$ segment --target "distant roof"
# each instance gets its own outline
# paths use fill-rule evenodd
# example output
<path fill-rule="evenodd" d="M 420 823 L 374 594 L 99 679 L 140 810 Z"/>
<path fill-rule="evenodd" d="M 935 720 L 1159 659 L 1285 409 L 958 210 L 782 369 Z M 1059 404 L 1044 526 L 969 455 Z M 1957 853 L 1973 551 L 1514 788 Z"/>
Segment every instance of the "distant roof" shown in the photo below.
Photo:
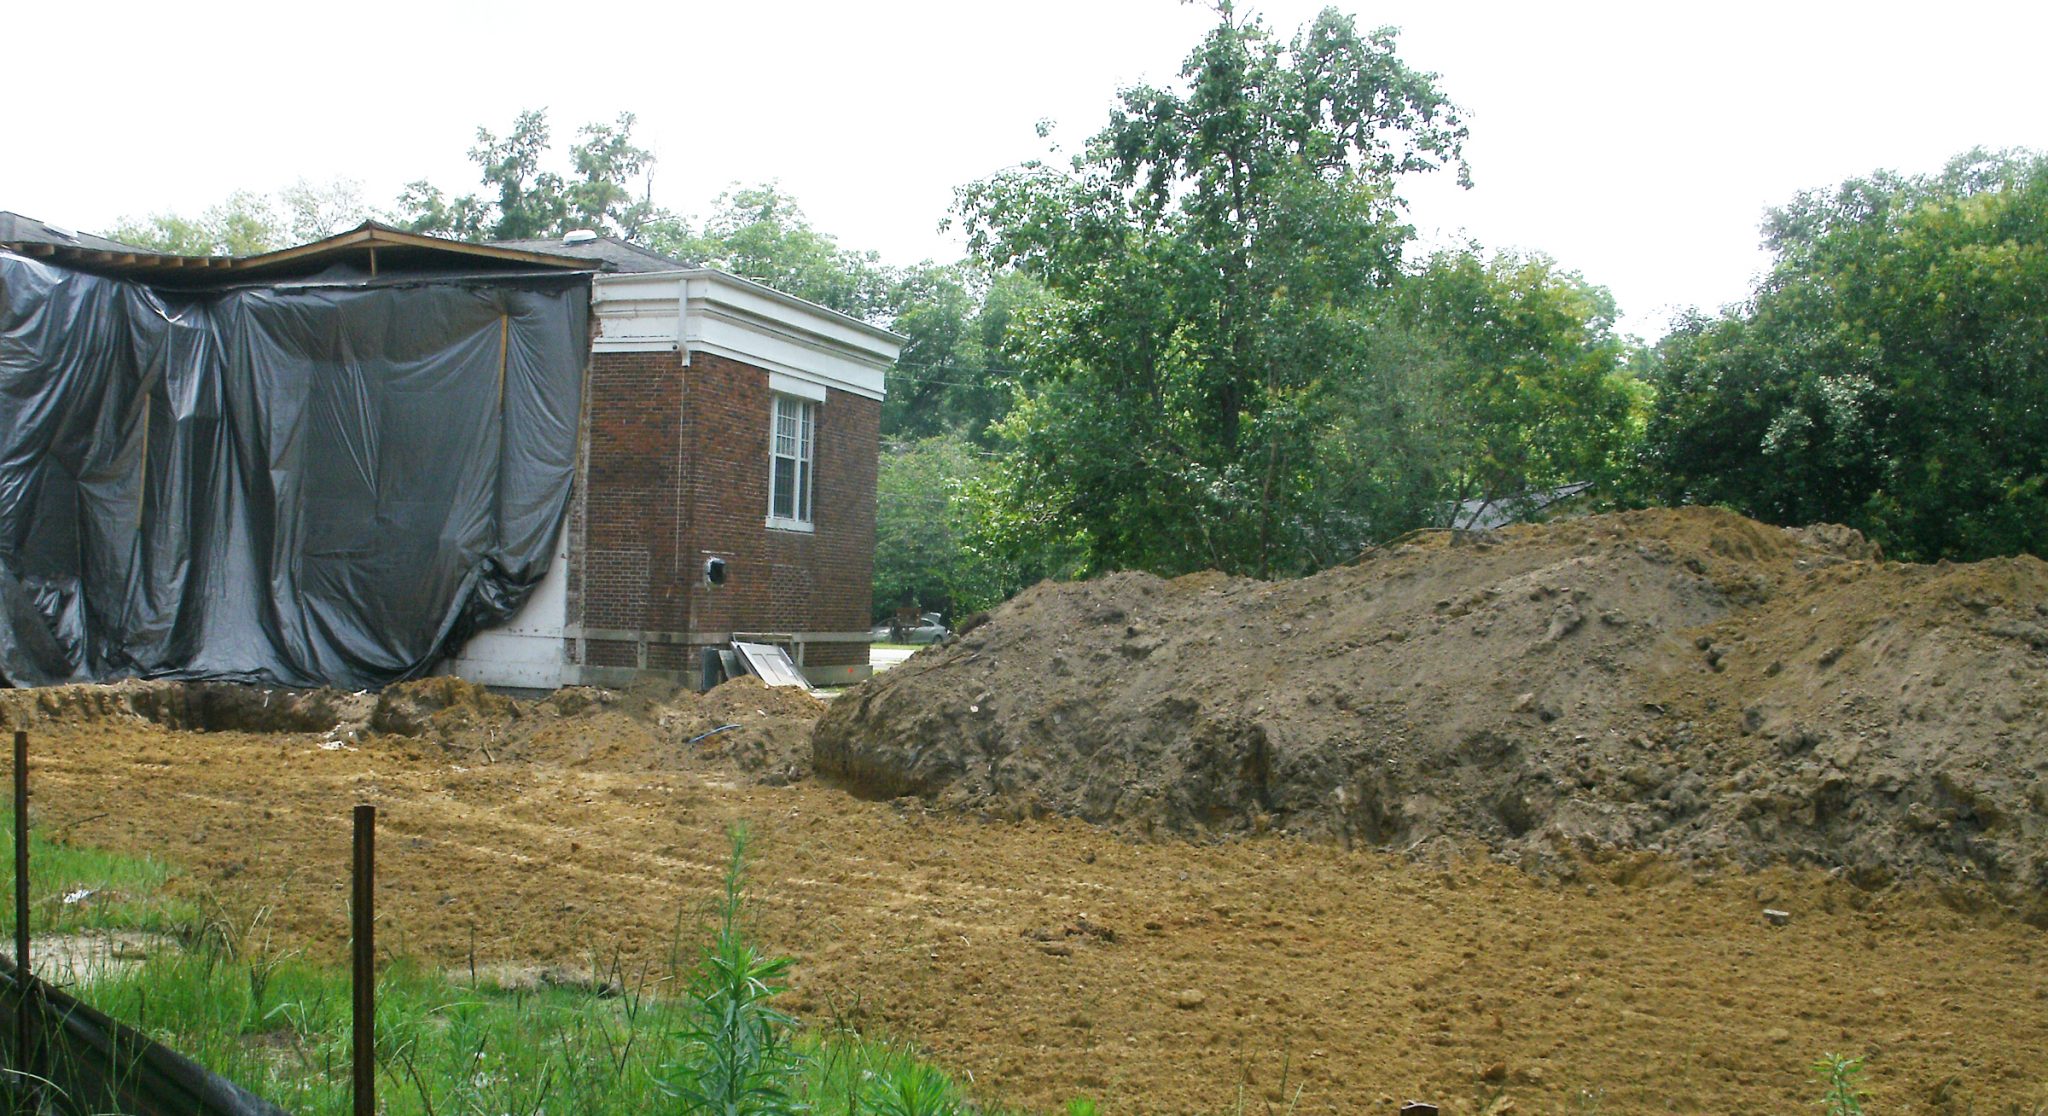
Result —
<path fill-rule="evenodd" d="M 8 211 L 0 211 L 0 243 L 47 244 L 126 253 L 148 252 L 152 250 L 88 233 L 80 232 Z"/>
<path fill-rule="evenodd" d="M 337 264 L 351 265 L 367 273 L 472 269 L 503 270 L 518 268 L 572 272 L 593 270 L 590 259 L 550 252 L 462 242 L 427 236 L 368 221 L 356 228 L 303 245 L 251 256 L 179 256 L 98 238 L 63 240 L 39 222 L 32 237 L 0 230 L 0 246 L 67 266 L 160 283 L 189 286 L 305 277 Z"/>
<path fill-rule="evenodd" d="M 534 238 L 486 241 L 489 245 L 510 249 L 579 257 L 606 265 L 605 270 L 626 273 L 644 273 L 670 271 L 691 268 L 693 264 L 652 251 L 616 237 L 606 235 L 572 241 L 561 238 Z"/>
<path fill-rule="evenodd" d="M 1476 498 L 1463 501 L 1456 506 L 1450 526 L 1470 531 L 1484 531 L 1535 518 L 1551 507 L 1584 493 L 1592 487 L 1592 482 L 1580 481 L 1554 488 L 1529 491 L 1504 497 Z"/>

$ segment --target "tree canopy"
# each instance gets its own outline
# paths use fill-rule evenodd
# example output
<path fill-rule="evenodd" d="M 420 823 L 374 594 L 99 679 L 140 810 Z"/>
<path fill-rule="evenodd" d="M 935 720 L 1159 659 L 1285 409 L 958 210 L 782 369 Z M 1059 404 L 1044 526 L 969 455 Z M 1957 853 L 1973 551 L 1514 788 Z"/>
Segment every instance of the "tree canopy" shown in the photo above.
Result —
<path fill-rule="evenodd" d="M 631 141 L 636 115 L 622 111 L 611 124 L 583 124 L 569 152 L 571 171 L 567 175 L 546 166 L 552 143 L 546 108 L 521 112 L 503 138 L 480 126 L 468 157 L 478 166 L 484 192 L 450 197 L 426 179 L 408 183 L 397 202 L 397 222 L 412 231 L 467 240 L 553 238 L 580 228 L 638 240 L 642 227 L 663 216 L 652 204 L 647 179 L 655 156 Z"/>
<path fill-rule="evenodd" d="M 343 179 L 320 185 L 301 179 L 273 199 L 251 191 L 237 191 L 192 219 L 170 212 L 158 212 L 146 218 L 125 218 L 105 234 L 109 238 L 163 252 L 184 255 L 252 255 L 322 238 L 362 223 L 372 215 L 355 181 Z"/>
<path fill-rule="evenodd" d="M 1406 175 L 1444 171 L 1470 182 L 1462 154 L 1467 127 L 1435 79 L 1400 60 L 1391 28 L 1362 34 L 1349 17 L 1328 9 L 1289 41 L 1223 4 L 1216 25 L 1183 65 L 1179 87 L 1126 90 L 1104 127 L 1066 167 L 1035 162 L 963 187 L 956 206 L 982 265 L 1023 275 L 1048 292 L 1011 319 L 1003 356 L 1018 367 L 1019 403 L 994 428 L 1009 451 L 996 473 L 1013 513 L 1061 540 L 1084 539 L 1094 565 L 1176 571 L 1209 566 L 1261 574 L 1299 571 L 1345 557 L 1365 542 L 1416 526 L 1462 495 L 1511 491 L 1611 468 L 1635 406 L 1607 294 L 1535 256 L 1483 260 L 1476 250 L 1442 254 L 1417 270 L 1402 261 L 1412 231 L 1402 222 L 1397 186 Z"/>
<path fill-rule="evenodd" d="M 2048 551 L 2048 159 L 2034 153 L 1973 151 L 1929 177 L 1883 173 L 1800 195 L 1765 221 L 1765 237 L 1776 261 L 1749 302 L 1715 317 L 1689 315 L 1657 347 L 1656 408 L 1649 422 L 1642 474 L 1647 497 L 1661 501 L 1719 503 L 1777 523 L 1841 522 L 1862 528 L 1898 556 L 1925 560 Z"/>
<path fill-rule="evenodd" d="M 1314 441 L 1335 385 L 1360 374 L 1366 321 L 1398 273 L 1406 228 L 1397 222 L 1393 183 L 1401 174 L 1450 167 L 1463 177 L 1464 124 L 1433 78 L 1399 61 L 1391 29 L 1360 35 L 1350 18 L 1328 9 L 1289 43 L 1224 5 L 1216 26 L 1183 64 L 1181 87 L 1128 89 L 1102 129 L 1066 169 L 1036 162 L 963 187 L 957 200 L 971 248 L 987 267 L 1018 269 L 1054 295 L 1019 321 L 1011 354 L 1039 385 L 999 427 L 1016 451 L 1009 463 L 1013 496 L 1036 505 L 1064 533 L 1083 532 L 1101 563 L 1175 569 L 1207 565 L 1264 572 L 1302 567 L 1324 523 Z"/>

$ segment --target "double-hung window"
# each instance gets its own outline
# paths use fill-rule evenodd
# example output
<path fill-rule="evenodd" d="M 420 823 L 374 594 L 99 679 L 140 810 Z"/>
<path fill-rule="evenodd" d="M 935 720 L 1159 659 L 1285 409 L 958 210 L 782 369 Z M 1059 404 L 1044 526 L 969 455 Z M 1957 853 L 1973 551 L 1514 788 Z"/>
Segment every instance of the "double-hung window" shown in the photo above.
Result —
<path fill-rule="evenodd" d="M 815 405 L 811 400 L 778 393 L 773 396 L 773 421 L 771 430 L 769 527 L 793 530 L 810 531 L 813 525 L 813 492 Z"/>

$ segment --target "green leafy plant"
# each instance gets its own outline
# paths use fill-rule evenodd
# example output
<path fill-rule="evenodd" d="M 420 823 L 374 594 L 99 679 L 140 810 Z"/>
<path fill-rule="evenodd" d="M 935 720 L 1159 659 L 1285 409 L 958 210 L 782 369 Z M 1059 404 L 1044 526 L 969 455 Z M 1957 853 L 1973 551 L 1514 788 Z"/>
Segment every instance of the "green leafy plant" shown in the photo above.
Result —
<path fill-rule="evenodd" d="M 1863 1102 L 1868 1098 L 1857 1084 L 1857 1078 L 1863 1070 L 1864 1062 L 1862 1058 L 1849 1058 L 1826 1052 L 1812 1067 L 1813 1073 L 1824 1083 L 1825 1089 L 1819 1104 L 1828 1116 L 1863 1116 L 1865 1110 Z"/>
<path fill-rule="evenodd" d="M 742 825 L 730 830 L 731 849 L 719 911 L 719 927 L 692 976 L 687 993 L 680 1056 L 673 1069 L 670 1087 L 689 1113 L 712 1113 L 721 1116 L 774 1116 L 806 1110 L 795 1096 L 804 1061 L 790 1041 L 797 1022 L 770 1003 L 785 987 L 781 982 L 793 963 L 789 957 L 766 958 L 743 931 L 745 865 L 748 834 Z"/>
<path fill-rule="evenodd" d="M 871 1076 L 862 1088 L 863 1109 L 874 1116 L 959 1116 L 963 1109 L 956 1087 L 946 1074 L 924 1063 L 910 1063 L 896 1068 L 893 1072 Z"/>

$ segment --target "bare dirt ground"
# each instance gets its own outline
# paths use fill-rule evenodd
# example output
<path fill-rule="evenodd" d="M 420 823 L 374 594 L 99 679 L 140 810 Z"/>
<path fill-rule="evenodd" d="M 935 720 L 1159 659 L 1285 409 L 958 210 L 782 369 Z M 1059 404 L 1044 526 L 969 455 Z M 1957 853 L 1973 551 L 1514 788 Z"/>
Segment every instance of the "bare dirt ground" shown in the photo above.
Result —
<path fill-rule="evenodd" d="M 1120 1113 L 1206 1112 L 1283 1110 L 1299 1089 L 1298 1112 L 1386 1111 L 1412 1095 L 1473 1115 L 1509 1098 L 1519 1113 L 1782 1111 L 1815 1095 L 1802 1067 L 1824 1050 L 1868 1054 L 1879 1111 L 2033 1113 L 2048 1103 L 2048 958 L 2042 932 L 1995 910 L 1964 911 L 1915 886 L 1862 890 L 1812 869 L 1694 875 L 1654 854 L 1612 857 L 1564 885 L 1477 857 L 1430 862 L 1272 835 L 1207 843 L 1137 842 L 1073 820 L 994 821 L 853 797 L 806 780 L 775 788 L 706 747 L 741 729 L 685 746 L 670 724 L 802 721 L 799 698 L 735 684 L 715 693 L 716 717 L 686 695 L 628 710 L 570 700 L 524 706 L 516 723 L 464 693 L 440 718 L 492 729 L 502 751 L 366 731 L 198 731 L 151 720 L 178 703 L 134 684 L 5 696 L 8 723 L 31 730 L 37 815 L 78 842 L 158 853 L 190 868 L 187 885 L 244 906 L 269 902 L 281 940 L 336 959 L 344 953 L 348 807 L 361 800 L 380 806 L 380 943 L 453 968 L 663 956 L 714 889 L 728 823 L 746 819 L 759 837 L 755 883 L 761 936 L 799 958 L 794 1003 L 814 1021 L 841 1017 L 917 1039 L 990 1098 L 1045 1109 L 1086 1092 Z M 1791 912 L 1788 926 L 1766 925 L 1766 905 Z"/>

